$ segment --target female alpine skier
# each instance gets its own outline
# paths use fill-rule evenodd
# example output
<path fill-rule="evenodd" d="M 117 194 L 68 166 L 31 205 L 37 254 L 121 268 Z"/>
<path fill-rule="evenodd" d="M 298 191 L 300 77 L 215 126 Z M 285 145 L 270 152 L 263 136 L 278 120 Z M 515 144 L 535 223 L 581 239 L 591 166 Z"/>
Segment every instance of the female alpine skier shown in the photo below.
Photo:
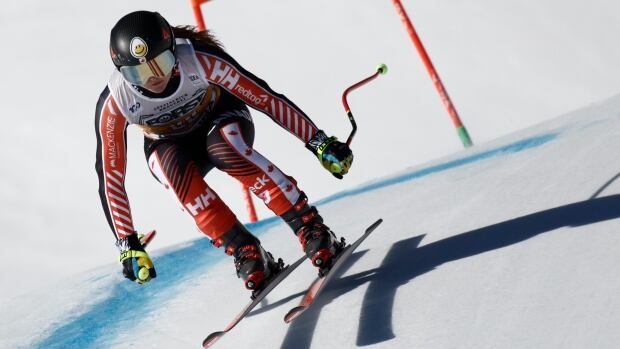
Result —
<path fill-rule="evenodd" d="M 210 238 L 215 246 L 223 248 L 226 254 L 233 256 L 237 274 L 248 289 L 258 290 L 278 267 L 272 256 L 261 246 L 260 241 L 243 226 L 229 208 L 203 179 L 211 169 L 216 168 L 238 179 L 289 225 L 298 238 L 307 257 L 319 268 L 327 266 L 342 247 L 335 235 L 324 223 L 316 208 L 308 205 L 308 200 L 295 181 L 253 148 L 254 127 L 248 106 L 264 113 L 280 126 L 295 136 L 318 157 L 323 166 L 339 179 L 346 174 L 353 160 L 351 149 L 334 137 L 327 137 L 306 114 L 285 96 L 274 91 L 262 80 L 240 66 L 208 31 L 199 31 L 190 26 L 172 27 L 158 12 L 138 11 L 123 16 L 111 30 L 110 53 L 115 69 L 97 103 L 95 121 L 97 140 L 96 170 L 99 178 L 99 194 L 107 220 L 115 236 L 125 277 L 139 283 L 147 282 L 156 276 L 156 271 L 136 232 L 124 183 L 126 166 L 126 128 L 130 123 L 140 127 L 144 134 L 144 150 L 150 171 L 165 188 L 173 191 L 183 210 L 193 218 L 200 231 Z"/>

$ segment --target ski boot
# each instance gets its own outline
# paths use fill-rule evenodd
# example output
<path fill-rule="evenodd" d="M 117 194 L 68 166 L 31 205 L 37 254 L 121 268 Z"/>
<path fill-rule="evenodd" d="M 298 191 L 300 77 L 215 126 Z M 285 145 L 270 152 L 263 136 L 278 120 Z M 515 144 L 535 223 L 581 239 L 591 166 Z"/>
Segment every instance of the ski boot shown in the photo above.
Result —
<path fill-rule="evenodd" d="M 330 270 L 336 257 L 341 253 L 345 246 L 345 242 L 344 238 L 338 239 L 332 231 L 324 224 L 322 218 L 315 207 L 307 205 L 307 198 L 302 192 L 302 196 L 296 205 L 283 216 L 283 217 L 291 227 L 300 241 L 302 248 L 308 259 L 310 259 L 313 265 L 319 269 L 319 276 L 322 277 Z"/>
<path fill-rule="evenodd" d="M 345 244 L 344 237 L 339 241 L 333 232 L 325 225 L 320 220 L 301 228 L 296 234 L 298 237 L 305 253 L 315 267 L 319 268 L 319 276 L 322 277 L 331 269 L 334 261 L 344 248 Z"/>
<path fill-rule="evenodd" d="M 237 222 L 230 231 L 227 232 L 220 238 L 212 243 L 217 247 L 221 246 L 225 248 L 225 253 L 234 257 L 234 263 L 237 276 L 242 279 L 246 288 L 252 291 L 252 300 L 261 291 L 271 278 L 277 274 L 284 266 L 282 259 L 275 260 L 271 254 L 262 247 L 259 240 L 246 230 L 244 226 Z"/>

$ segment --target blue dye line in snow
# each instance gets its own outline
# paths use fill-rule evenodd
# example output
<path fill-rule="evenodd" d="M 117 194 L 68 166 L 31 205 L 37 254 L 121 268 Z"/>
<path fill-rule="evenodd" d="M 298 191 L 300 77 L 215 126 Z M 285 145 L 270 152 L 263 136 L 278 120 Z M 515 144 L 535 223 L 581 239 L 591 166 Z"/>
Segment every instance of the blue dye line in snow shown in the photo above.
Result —
<path fill-rule="evenodd" d="M 165 300 L 173 298 L 176 292 L 181 290 L 184 283 L 198 277 L 208 277 L 207 272 L 214 264 L 223 259 L 225 255 L 211 246 L 210 241 L 206 238 L 193 241 L 188 246 L 160 255 L 154 255 L 158 272 L 157 278 L 147 285 L 139 287 L 126 280 L 119 280 L 111 286 L 112 290 L 109 297 L 94 305 L 84 313 L 71 318 L 64 323 L 44 334 L 44 338 L 34 345 L 34 348 L 93 348 L 106 347 L 105 343 L 114 338 L 122 331 L 135 329 L 140 318 L 157 310 Z M 496 156 L 519 152 L 542 145 L 556 138 L 558 134 L 551 133 L 530 138 L 491 150 L 469 156 L 401 175 L 330 196 L 315 203 L 321 205 L 346 197 L 401 183 Z M 280 223 L 279 217 L 273 217 L 247 225 L 256 235 L 262 235 L 270 226 Z"/>
<path fill-rule="evenodd" d="M 154 255 L 158 276 L 146 286 L 139 286 L 124 279 L 118 280 L 110 286 L 111 290 L 102 290 L 102 292 L 111 292 L 109 297 L 94 305 L 84 313 L 72 318 L 53 330 L 42 340 L 33 347 L 38 348 L 102 348 L 107 346 L 101 343 L 113 338 L 121 331 L 128 329 L 135 329 L 141 317 L 145 316 L 154 311 L 165 300 L 174 297 L 174 293 L 184 282 L 196 277 L 204 277 L 206 266 L 214 264 L 224 257 L 214 249 L 209 249 L 210 243 L 208 239 L 200 239 L 194 241 L 189 245 L 162 255 Z"/>
<path fill-rule="evenodd" d="M 140 318 L 158 310 L 162 303 L 169 299 L 173 299 L 187 281 L 197 278 L 208 277 L 209 268 L 227 256 L 212 246 L 208 238 L 194 240 L 188 245 L 181 248 L 161 255 L 153 254 L 158 275 L 149 285 L 139 286 L 123 278 L 110 286 L 112 290 L 110 296 L 104 300 L 94 305 L 84 313 L 72 318 L 46 334 L 44 338 L 34 345 L 34 348 L 48 349 L 55 348 L 102 348 L 107 347 L 104 343 L 112 339 L 119 333 L 128 329 L 135 329 Z M 262 235 L 269 227 L 279 223 L 279 217 L 272 217 L 246 226 L 258 236 Z M 102 277 L 98 274 L 95 279 Z"/>
<path fill-rule="evenodd" d="M 458 159 L 393 177 L 374 183 L 363 185 L 354 189 L 340 192 L 315 202 L 316 205 L 323 205 L 346 197 L 355 195 L 401 183 L 429 175 L 469 164 L 496 156 L 519 152 L 540 146 L 557 138 L 558 133 L 550 133 L 526 139 L 494 149 Z"/>

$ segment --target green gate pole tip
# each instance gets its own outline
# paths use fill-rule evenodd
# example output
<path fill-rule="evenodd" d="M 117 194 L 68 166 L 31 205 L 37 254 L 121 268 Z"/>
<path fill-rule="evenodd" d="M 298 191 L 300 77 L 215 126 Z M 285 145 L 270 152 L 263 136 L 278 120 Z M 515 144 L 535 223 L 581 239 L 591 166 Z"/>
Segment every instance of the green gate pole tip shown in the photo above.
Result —
<path fill-rule="evenodd" d="M 464 146 L 464 147 L 468 148 L 472 146 L 473 144 L 469 135 L 465 127 L 463 126 L 457 128 L 457 132 L 460 139 Z"/>

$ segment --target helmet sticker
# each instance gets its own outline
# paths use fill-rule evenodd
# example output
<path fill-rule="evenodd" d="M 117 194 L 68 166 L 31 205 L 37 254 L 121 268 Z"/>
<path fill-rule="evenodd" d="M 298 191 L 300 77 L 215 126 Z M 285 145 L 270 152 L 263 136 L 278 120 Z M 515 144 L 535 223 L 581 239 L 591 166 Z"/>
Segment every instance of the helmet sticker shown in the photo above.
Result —
<path fill-rule="evenodd" d="M 167 28 L 162 27 L 161 29 L 162 33 L 162 39 L 166 40 L 170 38 L 170 34 Z"/>
<path fill-rule="evenodd" d="M 142 38 L 138 37 L 135 37 L 131 40 L 130 45 L 130 49 L 131 55 L 135 58 L 136 58 L 142 63 L 146 61 L 145 56 L 147 55 L 148 51 L 148 47 L 146 43 Z"/>

